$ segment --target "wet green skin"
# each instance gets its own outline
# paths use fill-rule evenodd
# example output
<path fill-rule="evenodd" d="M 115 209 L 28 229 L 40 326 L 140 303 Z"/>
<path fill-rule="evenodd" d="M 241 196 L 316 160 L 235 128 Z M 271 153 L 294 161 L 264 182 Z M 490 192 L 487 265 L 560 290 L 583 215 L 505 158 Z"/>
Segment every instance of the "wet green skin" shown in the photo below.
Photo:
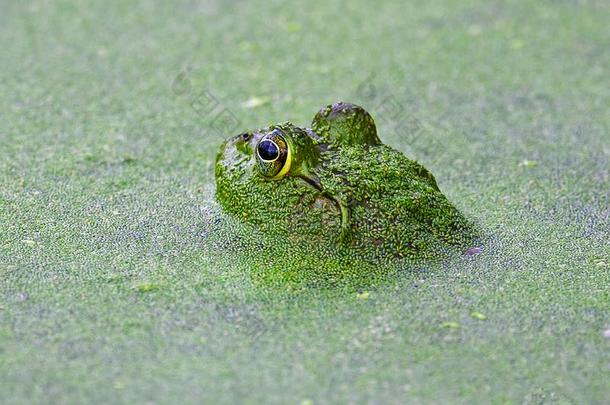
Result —
<path fill-rule="evenodd" d="M 345 248 L 365 257 L 428 257 L 450 246 L 465 248 L 473 239 L 473 227 L 440 191 L 432 174 L 421 165 L 381 142 L 378 137 L 373 119 L 363 108 L 347 103 L 336 103 L 321 109 L 313 120 L 311 129 L 297 127 L 288 122 L 234 136 L 223 143 L 217 156 L 216 171 L 217 199 L 225 210 L 269 233 L 300 245 L 307 245 L 321 252 L 334 252 Z M 256 149 L 261 139 L 272 133 L 281 135 L 290 151 L 290 168 L 285 174 L 271 178 Z M 276 170 L 285 168 L 279 159 L 273 163 Z"/>

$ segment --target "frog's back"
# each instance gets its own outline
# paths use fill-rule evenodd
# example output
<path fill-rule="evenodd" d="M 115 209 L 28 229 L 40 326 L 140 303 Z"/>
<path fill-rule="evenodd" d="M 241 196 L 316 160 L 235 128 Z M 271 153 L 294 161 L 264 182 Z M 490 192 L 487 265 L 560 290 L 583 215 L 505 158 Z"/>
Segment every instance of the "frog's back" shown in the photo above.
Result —
<path fill-rule="evenodd" d="M 419 163 L 408 158 L 400 152 L 384 144 L 363 146 L 359 145 L 343 147 L 328 154 L 322 169 L 325 186 L 331 193 L 335 193 L 348 202 L 351 210 L 352 245 L 366 249 L 373 249 L 383 254 L 391 253 L 396 256 L 420 256 L 434 245 L 442 244 L 465 245 L 472 240 L 472 226 L 441 192 L 433 175 Z"/>

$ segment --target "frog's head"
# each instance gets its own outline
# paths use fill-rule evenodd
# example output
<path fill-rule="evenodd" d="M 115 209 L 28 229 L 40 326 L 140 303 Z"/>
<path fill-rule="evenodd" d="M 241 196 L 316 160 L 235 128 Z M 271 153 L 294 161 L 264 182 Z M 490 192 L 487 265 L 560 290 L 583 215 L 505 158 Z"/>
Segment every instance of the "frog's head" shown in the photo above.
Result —
<path fill-rule="evenodd" d="M 314 117 L 311 130 L 285 123 L 231 137 L 223 143 L 217 156 L 216 170 L 217 199 L 225 210 L 247 221 L 266 228 L 290 228 L 292 233 L 302 232 L 305 228 L 315 233 L 318 238 L 322 233 L 345 238 L 349 233 L 350 210 L 347 202 L 341 195 L 341 183 L 333 180 L 327 181 L 335 186 L 332 190 L 325 189 L 320 179 L 318 170 L 324 161 L 338 156 L 338 151 L 345 147 L 362 147 L 381 144 L 372 117 L 361 107 L 349 103 L 339 102 L 322 108 Z"/>
<path fill-rule="evenodd" d="M 265 229 L 290 229 L 295 232 L 306 228 L 318 234 L 320 230 L 334 227 L 341 223 L 340 209 L 331 196 L 324 195 L 320 187 L 320 183 L 315 173 L 315 169 L 326 146 L 317 135 L 310 130 L 295 126 L 290 123 L 283 123 L 231 137 L 222 144 L 216 159 L 216 195 L 219 202 L 225 210 Z"/>

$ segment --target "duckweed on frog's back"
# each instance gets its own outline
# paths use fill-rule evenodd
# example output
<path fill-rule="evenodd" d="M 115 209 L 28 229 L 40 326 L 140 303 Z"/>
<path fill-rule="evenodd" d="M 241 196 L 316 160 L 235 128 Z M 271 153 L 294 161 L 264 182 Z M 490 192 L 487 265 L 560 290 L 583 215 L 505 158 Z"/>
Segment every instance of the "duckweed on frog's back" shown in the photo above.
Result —
<path fill-rule="evenodd" d="M 372 258 L 389 257 L 428 257 L 450 246 L 463 248 L 473 239 L 473 227 L 440 191 L 434 177 L 426 168 L 380 141 L 372 117 L 362 108 L 352 104 L 339 102 L 321 109 L 314 118 L 311 129 L 298 127 L 290 123 L 279 124 L 231 137 L 223 143 L 217 157 L 216 170 L 217 200 L 226 211 L 258 227 L 263 231 L 293 243 L 314 248 L 321 253 L 347 249 L 355 255 Z"/>

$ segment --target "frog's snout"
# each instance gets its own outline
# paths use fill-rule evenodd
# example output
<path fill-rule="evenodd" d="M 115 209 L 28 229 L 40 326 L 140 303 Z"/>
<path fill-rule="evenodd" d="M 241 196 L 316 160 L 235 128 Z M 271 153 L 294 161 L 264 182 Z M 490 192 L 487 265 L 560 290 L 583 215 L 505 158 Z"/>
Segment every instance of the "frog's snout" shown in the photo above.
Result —
<path fill-rule="evenodd" d="M 216 158 L 216 164 L 226 167 L 233 167 L 237 168 L 252 157 L 256 142 L 259 138 L 256 133 L 246 132 L 229 137 L 220 145 Z"/>
<path fill-rule="evenodd" d="M 236 135 L 229 138 L 222 144 L 220 149 L 222 154 L 226 154 L 228 153 L 233 154 L 234 151 L 240 152 L 247 155 L 251 155 L 251 147 L 250 143 L 252 139 L 252 134 L 246 133 L 241 133 L 243 134 Z"/>

